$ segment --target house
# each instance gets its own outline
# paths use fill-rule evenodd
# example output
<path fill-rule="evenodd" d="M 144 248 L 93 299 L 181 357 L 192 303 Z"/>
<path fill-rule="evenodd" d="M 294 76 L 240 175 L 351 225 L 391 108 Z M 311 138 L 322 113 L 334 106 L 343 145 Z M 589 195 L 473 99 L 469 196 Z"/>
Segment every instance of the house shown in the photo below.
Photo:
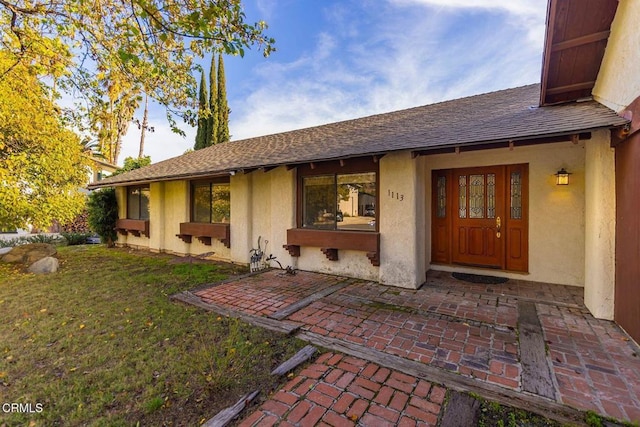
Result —
<path fill-rule="evenodd" d="M 91 156 L 91 168 L 89 174 L 89 183 L 92 184 L 102 180 L 104 178 L 109 176 L 115 172 L 118 168 L 118 166 L 110 163 L 103 159 L 98 158 L 94 156 Z"/>
<path fill-rule="evenodd" d="M 93 184 L 91 188 L 115 186 L 119 203 L 118 244 L 178 254 L 214 253 L 219 258 L 247 264 L 259 237 L 270 242 L 266 252 L 300 269 L 358 277 L 398 287 L 417 288 L 424 283 L 427 270 L 457 271 L 584 287 L 586 305 L 596 317 L 616 320 L 640 342 L 639 228 L 637 214 L 640 186 L 637 169 L 640 153 L 638 138 L 640 81 L 636 71 L 640 57 L 640 37 L 632 18 L 640 15 L 640 2 L 629 0 L 549 0 L 541 83 L 373 116 L 223 144 L 187 154 Z"/>

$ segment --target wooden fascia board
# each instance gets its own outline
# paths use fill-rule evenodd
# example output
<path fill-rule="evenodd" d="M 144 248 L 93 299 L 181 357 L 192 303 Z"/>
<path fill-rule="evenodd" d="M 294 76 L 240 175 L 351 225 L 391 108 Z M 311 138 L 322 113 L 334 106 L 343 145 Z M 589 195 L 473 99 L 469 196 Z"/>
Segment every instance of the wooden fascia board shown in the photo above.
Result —
<path fill-rule="evenodd" d="M 435 147 L 432 149 L 412 150 L 412 157 L 416 157 L 424 155 L 444 154 L 462 152 L 501 148 L 511 148 L 530 145 L 554 143 L 575 141 L 576 137 L 580 140 L 587 140 L 591 139 L 591 132 L 581 132 L 577 133 L 567 134 L 546 137 L 515 140 L 503 140 L 492 142 L 442 147 Z"/>
<path fill-rule="evenodd" d="M 552 46 L 553 28 L 555 24 L 555 19 L 558 0 L 550 0 L 548 4 L 547 11 L 545 38 L 545 42 L 542 61 L 541 84 L 540 99 L 539 104 L 540 106 L 545 105 L 546 93 L 546 87 L 548 83 L 548 76 L 550 59 L 552 51 Z"/>

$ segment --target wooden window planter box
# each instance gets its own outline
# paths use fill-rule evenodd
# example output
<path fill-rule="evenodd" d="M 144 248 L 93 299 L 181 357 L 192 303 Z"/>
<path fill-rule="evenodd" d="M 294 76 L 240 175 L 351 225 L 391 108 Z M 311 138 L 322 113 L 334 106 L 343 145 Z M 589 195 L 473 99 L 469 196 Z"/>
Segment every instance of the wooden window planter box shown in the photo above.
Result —
<path fill-rule="evenodd" d="M 380 266 L 380 233 L 376 232 L 342 231 L 332 231 L 296 228 L 287 230 L 287 244 L 282 246 L 289 251 L 291 256 L 300 257 L 300 246 L 315 247 L 319 247 L 328 259 L 332 261 L 338 261 L 338 250 L 346 250 L 365 251 L 367 257 L 374 266 Z"/>
<path fill-rule="evenodd" d="M 191 243 L 194 236 L 202 243 L 209 246 L 211 245 L 211 239 L 216 239 L 225 245 L 225 247 L 230 248 L 230 224 L 226 223 L 199 223 L 189 222 L 185 223 L 180 223 L 180 234 L 175 235 L 187 243 Z"/>
<path fill-rule="evenodd" d="M 126 235 L 130 233 L 135 236 L 139 237 L 141 234 L 149 238 L 149 220 L 127 219 L 118 219 L 116 223 L 116 231 L 121 234 Z"/>

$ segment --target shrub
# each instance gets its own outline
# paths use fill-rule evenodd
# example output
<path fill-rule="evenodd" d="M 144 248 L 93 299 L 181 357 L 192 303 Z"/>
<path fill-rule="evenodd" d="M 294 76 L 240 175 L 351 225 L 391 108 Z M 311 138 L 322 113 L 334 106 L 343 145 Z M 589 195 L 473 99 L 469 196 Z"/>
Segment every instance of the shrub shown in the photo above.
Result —
<path fill-rule="evenodd" d="M 31 236 L 24 238 L 26 243 L 40 243 L 53 244 L 53 245 L 57 244 L 62 243 L 62 239 L 59 235 L 45 234 L 36 234 Z"/>
<path fill-rule="evenodd" d="M 107 244 L 107 246 L 112 247 L 117 236 L 115 230 L 118 213 L 117 200 L 115 194 L 115 189 L 111 188 L 104 188 L 93 192 L 90 194 L 87 207 L 88 211 L 88 221 L 92 230 L 100 236 L 102 242 Z"/>
<path fill-rule="evenodd" d="M 91 236 L 91 233 L 69 232 L 61 232 L 61 234 L 64 238 L 69 246 L 76 245 L 81 245 L 86 243 L 89 236 Z"/>
<path fill-rule="evenodd" d="M 27 244 L 32 243 L 36 243 L 59 244 L 63 242 L 63 238 L 58 235 L 44 234 L 34 234 L 36 235 L 22 236 L 17 237 L 10 239 L 0 239 L 0 247 L 13 247 Z"/>

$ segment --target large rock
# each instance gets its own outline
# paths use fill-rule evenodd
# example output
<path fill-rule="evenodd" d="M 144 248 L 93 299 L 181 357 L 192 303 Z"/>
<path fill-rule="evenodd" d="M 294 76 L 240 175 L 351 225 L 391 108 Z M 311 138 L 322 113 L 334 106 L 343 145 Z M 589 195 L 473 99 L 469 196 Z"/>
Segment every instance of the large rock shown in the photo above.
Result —
<path fill-rule="evenodd" d="M 52 273 L 57 272 L 59 266 L 59 262 L 57 258 L 51 257 L 46 257 L 39 260 L 32 264 L 28 267 L 28 271 L 31 273 L 41 274 L 46 273 Z"/>
<path fill-rule="evenodd" d="M 14 247 L 11 251 L 4 255 L 0 258 L 3 262 L 16 263 L 23 263 L 29 265 L 41 259 L 55 255 L 57 251 L 54 245 L 43 243 L 32 243 L 30 244 L 22 245 Z"/>

